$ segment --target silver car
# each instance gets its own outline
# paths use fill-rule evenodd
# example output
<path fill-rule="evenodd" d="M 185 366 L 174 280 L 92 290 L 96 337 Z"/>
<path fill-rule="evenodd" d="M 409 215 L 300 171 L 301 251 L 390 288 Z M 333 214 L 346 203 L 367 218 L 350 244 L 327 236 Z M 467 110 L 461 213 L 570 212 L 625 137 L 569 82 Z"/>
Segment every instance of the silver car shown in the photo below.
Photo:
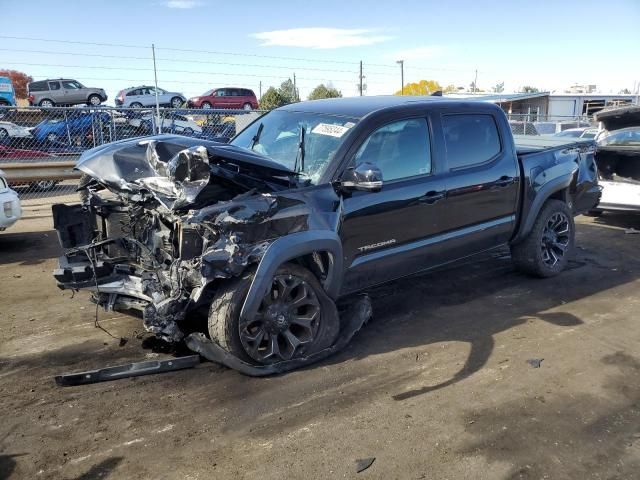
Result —
<path fill-rule="evenodd" d="M 86 87 L 76 80 L 70 79 L 51 79 L 47 80 L 32 82 L 27 85 L 29 104 L 45 107 L 51 107 L 61 105 L 69 105 L 86 104 L 92 106 L 97 106 L 106 101 L 108 97 L 104 89 L 100 88 L 90 88 Z"/>
<path fill-rule="evenodd" d="M 156 105 L 156 87 L 150 86 L 141 86 L 137 87 L 133 87 L 122 90 L 117 94 L 115 101 L 116 106 L 137 108 L 146 107 L 151 107 Z M 187 99 L 181 93 L 175 92 L 170 92 L 157 87 L 158 101 L 159 105 L 168 106 L 175 108 L 181 108 Z"/>

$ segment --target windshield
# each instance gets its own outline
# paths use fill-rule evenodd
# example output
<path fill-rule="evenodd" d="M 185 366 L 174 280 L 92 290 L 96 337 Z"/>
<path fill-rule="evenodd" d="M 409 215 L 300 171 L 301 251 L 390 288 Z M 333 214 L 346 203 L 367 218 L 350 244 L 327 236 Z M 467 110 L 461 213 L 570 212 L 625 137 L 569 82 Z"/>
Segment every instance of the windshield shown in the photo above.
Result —
<path fill-rule="evenodd" d="M 206 91 L 200 96 L 210 96 L 213 92 L 215 90 L 211 89 Z"/>
<path fill-rule="evenodd" d="M 335 153 L 343 141 L 347 132 L 357 123 L 357 119 L 333 115 L 275 110 L 267 114 L 252 124 L 235 137 L 230 143 L 236 146 L 250 149 L 286 166 L 290 169 L 297 169 L 303 173 L 305 177 L 315 184 L 324 172 L 332 160 Z M 304 162 L 301 161 L 301 148 L 304 154 Z M 299 134 L 304 128 L 304 135 Z M 303 145 L 299 145 L 302 137 Z M 305 167 L 301 168 L 303 162 Z"/>

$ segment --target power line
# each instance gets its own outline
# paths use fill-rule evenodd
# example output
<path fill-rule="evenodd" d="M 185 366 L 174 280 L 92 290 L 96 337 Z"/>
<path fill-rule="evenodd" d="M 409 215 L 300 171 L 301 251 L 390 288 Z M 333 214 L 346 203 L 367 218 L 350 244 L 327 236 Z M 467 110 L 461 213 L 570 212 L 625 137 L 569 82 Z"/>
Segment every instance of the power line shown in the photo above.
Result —
<path fill-rule="evenodd" d="M 357 61 L 332 60 L 324 59 L 313 59 L 296 57 L 278 56 L 221 51 L 213 50 L 183 49 L 159 46 L 155 50 L 161 50 L 181 52 L 204 53 L 222 55 L 252 57 L 274 59 L 299 61 L 312 62 L 357 65 Z M 56 43 L 113 47 L 126 48 L 149 49 L 150 45 L 138 45 L 91 42 L 51 39 L 0 35 L 0 38 L 7 39 L 33 41 L 38 41 L 50 43 Z M 387 66 L 385 65 L 376 65 L 379 66 Z"/>
<path fill-rule="evenodd" d="M 247 67 L 267 68 L 292 69 L 324 72 L 357 74 L 356 70 L 346 70 L 324 69 L 310 67 L 290 66 L 272 65 L 250 64 L 226 62 L 210 61 L 164 58 L 158 57 L 157 60 L 162 61 L 187 63 L 206 64 L 210 64 Z M 61 55 L 66 55 L 90 57 L 111 58 L 123 59 L 122 55 L 109 55 L 89 53 L 68 52 L 21 49 L 0 48 L 0 51 L 9 51 L 13 52 Z M 124 60 L 150 60 L 150 57 L 127 56 Z"/>
<path fill-rule="evenodd" d="M 118 67 L 87 65 L 73 65 L 51 64 L 23 62 L 4 62 L 4 64 L 13 65 L 46 67 L 65 68 L 93 69 L 104 70 L 123 70 L 147 72 L 154 72 L 151 67 L 146 68 L 130 67 Z M 291 77 L 287 75 L 269 75 L 242 73 L 214 72 L 183 70 L 162 69 L 160 73 L 181 73 L 193 75 L 228 76 L 237 77 L 241 76 L 245 77 L 264 78 L 278 79 L 285 80 Z M 304 80 L 325 82 L 328 81 L 344 83 L 352 83 L 353 79 L 344 79 L 308 77 L 298 77 L 299 79 Z M 386 84 L 383 82 L 368 82 L 375 84 Z"/>
<path fill-rule="evenodd" d="M 128 70 L 152 72 L 153 68 L 123 67 L 97 66 L 95 65 L 73 65 L 51 64 L 40 63 L 20 62 L 4 62 L 10 65 L 37 66 L 41 66 L 61 68 L 81 68 L 92 69 L 115 70 Z M 202 75 L 244 76 L 260 78 L 267 78 L 286 79 L 290 76 L 284 75 L 267 75 L 243 73 L 214 72 L 200 71 L 182 70 L 162 69 L 161 72 L 168 73 L 180 73 Z M 327 78 L 298 77 L 302 80 L 327 81 Z M 349 79 L 331 79 L 331 81 L 352 81 Z"/>

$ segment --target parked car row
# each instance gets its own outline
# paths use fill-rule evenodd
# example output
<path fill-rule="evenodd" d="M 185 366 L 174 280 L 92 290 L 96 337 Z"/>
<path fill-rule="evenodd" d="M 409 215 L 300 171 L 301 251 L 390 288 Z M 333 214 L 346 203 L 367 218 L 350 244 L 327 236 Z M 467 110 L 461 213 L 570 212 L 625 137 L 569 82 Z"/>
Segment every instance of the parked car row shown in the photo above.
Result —
<path fill-rule="evenodd" d="M 175 108 L 180 108 L 186 105 L 190 108 L 217 109 L 237 109 L 252 110 L 258 108 L 258 99 L 251 89 L 227 87 L 208 90 L 201 95 L 187 99 L 183 94 L 147 85 L 126 88 L 119 91 L 114 101 L 116 106 L 127 108 L 143 108 L 157 105 Z M 29 105 L 34 106 L 48 107 L 81 105 L 98 106 L 107 101 L 108 97 L 103 88 L 87 87 L 75 79 L 59 78 L 31 82 L 27 85 Z M 10 80 L 5 77 L 0 77 L 0 104 L 15 105 L 15 98 Z M 11 95 L 4 95 L 10 91 Z"/>

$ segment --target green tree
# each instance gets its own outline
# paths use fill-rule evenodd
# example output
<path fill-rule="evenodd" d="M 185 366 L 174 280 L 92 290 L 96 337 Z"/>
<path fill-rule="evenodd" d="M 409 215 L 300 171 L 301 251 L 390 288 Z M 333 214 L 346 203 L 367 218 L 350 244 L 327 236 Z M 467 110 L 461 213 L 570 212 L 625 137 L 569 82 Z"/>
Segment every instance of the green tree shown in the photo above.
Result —
<path fill-rule="evenodd" d="M 437 81 L 433 80 L 421 80 L 416 83 L 410 83 L 406 84 L 402 90 L 398 90 L 394 95 L 410 95 L 412 96 L 429 95 L 439 90 L 443 90 L 441 86 Z"/>
<path fill-rule="evenodd" d="M 269 110 L 285 105 L 299 101 L 299 93 L 296 87 L 295 89 L 292 79 L 289 79 L 281 83 L 281 84 L 278 88 L 270 87 L 263 95 L 259 102 L 260 109 Z"/>
<path fill-rule="evenodd" d="M 287 81 L 282 82 L 279 88 L 279 92 L 282 98 L 286 99 L 286 104 L 290 103 L 294 103 L 299 101 L 299 94 L 297 90 L 294 85 L 293 81 L 290 79 L 285 80 Z"/>
<path fill-rule="evenodd" d="M 522 87 L 522 92 L 527 93 L 539 93 L 540 91 L 538 88 L 530 86 L 527 85 L 527 86 Z"/>
<path fill-rule="evenodd" d="M 633 93 L 627 88 L 625 88 L 621 90 L 620 89 L 619 94 L 629 94 Z"/>
<path fill-rule="evenodd" d="M 287 99 L 283 98 L 280 92 L 280 90 L 273 87 L 269 87 L 265 93 L 261 97 L 259 104 L 260 109 L 265 110 L 271 110 L 287 104 L 288 103 Z"/>
<path fill-rule="evenodd" d="M 502 93 L 504 90 L 504 82 L 499 82 L 501 83 L 497 83 L 493 88 L 493 92 L 498 93 Z"/>
<path fill-rule="evenodd" d="M 443 88 L 443 93 L 453 93 L 458 91 L 458 88 L 453 85 L 454 84 L 450 84 Z"/>
<path fill-rule="evenodd" d="M 320 84 L 312 90 L 308 97 L 308 100 L 312 100 L 332 98 L 337 98 L 342 97 L 341 92 L 336 89 L 332 87 L 328 87 L 323 84 Z"/>

